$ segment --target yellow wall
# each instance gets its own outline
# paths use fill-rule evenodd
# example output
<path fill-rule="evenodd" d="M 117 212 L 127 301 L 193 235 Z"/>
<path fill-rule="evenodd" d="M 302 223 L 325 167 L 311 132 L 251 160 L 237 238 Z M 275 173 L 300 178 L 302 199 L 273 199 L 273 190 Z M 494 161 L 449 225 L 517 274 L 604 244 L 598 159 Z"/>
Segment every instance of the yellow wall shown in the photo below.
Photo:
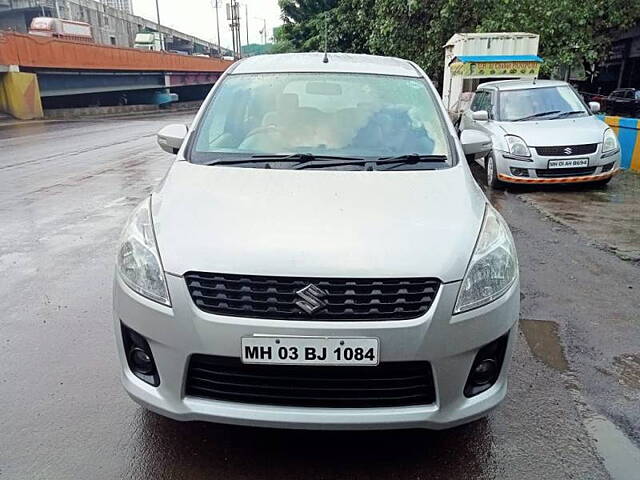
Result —
<path fill-rule="evenodd" d="M 36 75 L 31 73 L 15 72 L 9 72 L 0 75 L 0 109 L 19 119 L 26 120 L 34 119 L 43 117 L 43 113 L 38 83 Z"/>

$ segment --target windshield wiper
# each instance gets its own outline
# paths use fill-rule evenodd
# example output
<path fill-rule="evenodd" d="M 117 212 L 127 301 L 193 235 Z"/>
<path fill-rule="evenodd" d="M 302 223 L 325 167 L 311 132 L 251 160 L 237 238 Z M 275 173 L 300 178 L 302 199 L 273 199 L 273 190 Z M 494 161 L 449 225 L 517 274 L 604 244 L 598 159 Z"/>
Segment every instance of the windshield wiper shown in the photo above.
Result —
<path fill-rule="evenodd" d="M 297 153 L 293 154 L 253 154 L 251 158 L 233 159 L 217 159 L 205 165 L 238 165 L 256 163 L 265 163 L 265 168 L 270 168 L 268 161 L 281 162 L 289 162 L 299 160 L 289 168 L 293 169 L 324 168 L 340 166 L 359 165 L 364 165 L 372 170 L 377 166 L 385 164 L 413 164 L 423 162 L 436 162 L 441 163 L 446 162 L 447 157 L 443 155 L 420 155 L 415 153 L 389 157 L 381 157 L 377 159 L 331 155 L 317 155 L 309 153 Z"/>
<path fill-rule="evenodd" d="M 410 153 L 396 156 L 386 157 L 381 157 L 375 161 L 376 164 L 395 163 L 407 163 L 430 162 L 446 162 L 447 158 L 445 155 L 423 155 L 415 153 Z"/>
<path fill-rule="evenodd" d="M 323 165 L 348 165 L 356 163 L 358 164 L 369 161 L 359 157 L 343 157 L 336 155 L 315 155 L 312 153 L 297 153 L 285 154 L 276 153 L 272 154 L 257 154 L 253 155 L 249 158 L 219 158 L 204 165 L 241 165 L 245 163 L 280 162 L 289 162 L 299 160 L 294 164 L 292 168 L 296 168 L 300 165 L 305 165 L 311 162 L 317 162 Z M 329 162 L 326 160 L 336 160 L 336 162 Z"/>
<path fill-rule="evenodd" d="M 512 119 L 513 122 L 524 121 L 531 119 L 545 116 L 560 113 L 560 111 L 558 110 L 553 110 L 555 111 L 550 111 L 542 112 L 534 114 L 520 118 L 513 120 Z"/>
<path fill-rule="evenodd" d="M 571 115 L 579 114 L 583 114 L 587 113 L 583 110 L 576 110 L 572 111 L 568 111 L 562 112 L 552 118 L 555 119 L 567 117 Z"/>
<path fill-rule="evenodd" d="M 425 162 L 436 162 L 441 163 L 446 162 L 447 157 L 443 155 L 422 155 L 414 153 L 412 154 L 406 154 L 390 157 L 381 157 L 375 160 L 362 158 L 345 159 L 341 162 L 330 162 L 319 160 L 312 160 L 300 163 L 292 167 L 296 169 L 312 168 L 316 167 L 321 168 L 325 167 L 336 166 L 360 164 L 364 164 L 372 170 L 376 167 L 387 164 L 395 164 L 399 165 L 420 163 Z"/>
<path fill-rule="evenodd" d="M 297 160 L 304 156 L 308 155 L 310 154 L 270 154 L 268 155 L 253 155 L 249 158 L 233 158 L 229 159 L 219 158 L 205 165 L 209 166 L 216 165 L 236 165 L 266 162 L 270 160 L 284 161 Z"/>

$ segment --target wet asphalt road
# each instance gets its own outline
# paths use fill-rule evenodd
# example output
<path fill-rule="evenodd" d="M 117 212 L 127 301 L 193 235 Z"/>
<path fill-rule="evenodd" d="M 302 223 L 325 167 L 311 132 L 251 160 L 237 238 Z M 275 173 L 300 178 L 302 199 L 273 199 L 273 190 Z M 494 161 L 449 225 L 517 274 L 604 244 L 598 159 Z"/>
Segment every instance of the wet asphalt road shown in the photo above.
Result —
<path fill-rule="evenodd" d="M 520 253 L 523 300 L 520 342 L 511 368 L 509 398 L 485 420 L 444 432 L 299 432 L 232 427 L 201 423 L 179 423 L 147 412 L 130 401 L 120 386 L 111 321 L 111 284 L 116 240 L 128 212 L 162 177 L 173 158 L 156 148 L 154 134 L 165 123 L 190 121 L 189 114 L 0 127 L 0 438 L 0 479 L 133 478 L 138 479 L 261 478 L 564 479 L 640 479 L 640 339 L 640 267 L 592 244 L 589 238 L 551 220 L 523 200 L 527 192 L 492 193 L 490 197 L 510 224 Z"/>

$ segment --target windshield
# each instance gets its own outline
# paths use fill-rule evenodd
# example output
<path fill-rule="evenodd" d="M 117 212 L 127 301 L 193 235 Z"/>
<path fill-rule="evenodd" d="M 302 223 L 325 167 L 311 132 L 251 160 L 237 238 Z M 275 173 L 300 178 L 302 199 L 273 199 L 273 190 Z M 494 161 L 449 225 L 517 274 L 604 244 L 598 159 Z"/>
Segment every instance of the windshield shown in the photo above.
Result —
<path fill-rule="evenodd" d="M 570 86 L 560 86 L 558 87 L 551 87 L 501 91 L 499 95 L 499 120 L 504 121 L 539 120 L 550 120 L 558 118 L 577 117 L 590 115 L 585 108 L 583 103 Z"/>
<path fill-rule="evenodd" d="M 426 82 L 420 78 L 359 74 L 278 73 L 274 74 L 228 75 L 216 92 L 199 125 L 190 159 L 193 163 L 209 163 L 219 158 L 258 155 L 308 154 L 313 156 L 354 157 L 386 157 L 413 154 L 435 156 L 449 156 L 444 123 L 438 112 L 438 108 Z"/>

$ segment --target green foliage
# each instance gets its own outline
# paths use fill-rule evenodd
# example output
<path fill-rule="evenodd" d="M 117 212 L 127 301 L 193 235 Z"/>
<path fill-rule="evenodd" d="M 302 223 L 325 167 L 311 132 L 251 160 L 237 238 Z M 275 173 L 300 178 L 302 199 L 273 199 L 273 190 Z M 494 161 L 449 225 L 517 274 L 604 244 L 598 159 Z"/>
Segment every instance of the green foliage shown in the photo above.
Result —
<path fill-rule="evenodd" d="M 640 21 L 640 9 L 636 0 L 279 0 L 285 22 L 276 45 L 276 51 L 315 51 L 324 49 L 325 24 L 328 32 L 328 47 L 330 51 L 369 53 L 398 56 L 415 61 L 437 79 L 442 74 L 443 46 L 454 33 L 519 31 L 540 34 L 540 54 L 545 60 L 543 72 L 548 73 L 557 66 L 582 64 L 593 65 L 603 60 L 610 49 L 612 31 L 628 29 Z"/>

